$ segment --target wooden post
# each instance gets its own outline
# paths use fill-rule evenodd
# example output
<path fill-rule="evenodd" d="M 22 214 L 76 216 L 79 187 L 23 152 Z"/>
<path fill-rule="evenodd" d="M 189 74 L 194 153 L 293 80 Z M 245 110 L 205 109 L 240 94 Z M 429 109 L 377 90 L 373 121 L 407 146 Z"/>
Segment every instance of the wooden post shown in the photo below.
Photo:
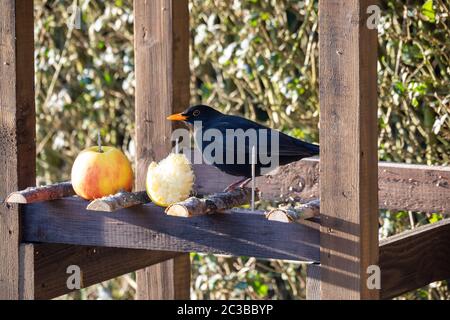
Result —
<path fill-rule="evenodd" d="M 319 264 L 310 264 L 306 266 L 306 299 L 309 300 L 320 300 L 321 296 L 321 268 Z"/>
<path fill-rule="evenodd" d="M 188 0 L 155 0 L 147 1 L 135 0 L 134 4 L 135 24 L 136 107 L 137 173 L 136 177 L 137 189 L 142 190 L 145 186 L 145 177 L 149 163 L 153 160 L 159 160 L 168 154 L 171 146 L 170 141 L 172 124 L 165 118 L 173 112 L 179 112 L 188 107 L 189 101 L 189 18 Z M 189 255 L 185 254 L 175 259 L 137 271 L 138 299 L 189 299 L 190 276 Z"/>
<path fill-rule="evenodd" d="M 35 251 L 35 244 L 20 244 L 19 247 L 20 271 L 19 274 L 19 300 L 32 300 L 36 299 L 36 294 L 39 289 L 35 288 L 35 261 L 34 257 Z"/>
<path fill-rule="evenodd" d="M 185 299 L 189 299 L 190 293 L 190 263 L 189 254 L 184 254 L 177 257 L 141 270 L 137 274 L 137 285 L 138 283 L 137 293 L 138 299 L 176 300 Z"/>
<path fill-rule="evenodd" d="M 0 5 L 0 144 L 0 164 L 2 168 L 0 175 L 0 293 L 0 299 L 17 299 L 23 295 L 19 293 L 20 262 L 19 243 L 20 239 L 19 218 L 19 206 L 4 203 L 5 199 L 9 193 L 35 185 L 35 118 L 34 95 L 34 55 L 33 20 L 33 1 L 3 0 Z"/>
<path fill-rule="evenodd" d="M 320 62 L 320 105 L 321 109 L 320 130 L 321 153 L 320 160 L 321 238 L 321 299 L 376 299 L 380 296 L 378 290 L 369 289 L 366 285 L 368 265 L 378 265 L 378 222 L 377 175 L 377 30 L 367 28 L 367 7 L 376 4 L 377 0 L 320 0 L 319 6 Z"/>

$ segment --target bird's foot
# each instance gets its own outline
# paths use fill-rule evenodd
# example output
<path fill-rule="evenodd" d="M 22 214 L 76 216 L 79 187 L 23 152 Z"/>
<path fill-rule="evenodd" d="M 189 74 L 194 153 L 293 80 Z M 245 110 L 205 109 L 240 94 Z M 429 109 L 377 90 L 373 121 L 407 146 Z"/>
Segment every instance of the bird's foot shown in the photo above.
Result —
<path fill-rule="evenodd" d="M 230 192 L 238 188 L 243 188 L 253 179 L 251 178 L 245 178 L 231 184 L 227 187 L 226 187 L 224 191 L 225 193 Z"/>

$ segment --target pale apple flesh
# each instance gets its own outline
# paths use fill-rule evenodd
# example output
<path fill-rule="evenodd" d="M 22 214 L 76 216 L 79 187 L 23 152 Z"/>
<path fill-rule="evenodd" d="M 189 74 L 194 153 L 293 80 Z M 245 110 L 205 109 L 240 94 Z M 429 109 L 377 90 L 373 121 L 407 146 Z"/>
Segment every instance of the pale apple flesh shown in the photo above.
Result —
<path fill-rule="evenodd" d="M 187 199 L 190 195 L 192 191 L 195 177 L 191 164 L 186 156 L 182 154 L 177 154 L 171 153 L 170 155 L 158 163 L 154 162 L 151 163 L 148 169 L 146 183 L 146 191 L 153 203 L 160 206 L 166 207 L 174 203 Z"/>
<path fill-rule="evenodd" d="M 100 153 L 98 147 L 92 147 L 84 150 L 78 155 L 73 165 L 71 175 L 71 179 L 74 190 L 77 195 L 87 200 L 95 199 L 114 194 L 120 191 L 131 191 L 133 183 L 133 174 L 131 164 L 125 155 L 118 149 L 113 147 L 103 146 Z"/>

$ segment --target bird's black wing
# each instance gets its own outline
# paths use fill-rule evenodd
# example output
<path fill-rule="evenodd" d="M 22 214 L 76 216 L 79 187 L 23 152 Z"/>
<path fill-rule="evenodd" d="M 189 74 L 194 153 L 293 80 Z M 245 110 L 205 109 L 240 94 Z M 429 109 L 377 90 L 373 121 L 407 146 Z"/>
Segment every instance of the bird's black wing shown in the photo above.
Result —
<path fill-rule="evenodd" d="M 319 146 L 308 143 L 267 127 L 241 117 L 229 116 L 225 116 L 218 119 L 211 124 L 207 125 L 204 129 L 215 129 L 221 132 L 225 140 L 227 130 L 232 130 L 236 133 L 240 132 L 236 130 L 243 130 L 246 138 L 244 143 L 240 143 L 236 137 L 233 146 L 224 142 L 224 152 L 236 151 L 245 153 L 247 155 L 251 154 L 251 144 L 249 140 L 252 131 L 256 132 L 256 136 L 258 149 L 258 153 L 263 152 L 269 152 L 271 156 L 286 157 L 297 157 L 299 158 L 310 157 L 319 153 Z"/>

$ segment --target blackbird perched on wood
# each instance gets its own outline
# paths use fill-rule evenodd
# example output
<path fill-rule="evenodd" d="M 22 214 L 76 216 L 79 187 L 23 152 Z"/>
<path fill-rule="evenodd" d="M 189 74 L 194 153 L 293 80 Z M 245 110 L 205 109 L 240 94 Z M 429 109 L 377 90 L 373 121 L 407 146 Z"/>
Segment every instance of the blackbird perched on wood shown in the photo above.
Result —
<path fill-rule="evenodd" d="M 201 151 L 204 157 L 207 152 L 215 148 L 211 153 L 214 159 L 211 163 L 225 173 L 244 178 L 226 188 L 229 190 L 239 185 L 243 186 L 251 180 L 252 172 L 251 168 L 252 160 L 252 147 L 256 146 L 256 155 L 255 172 L 256 176 L 261 176 L 264 167 L 273 169 L 274 165 L 282 165 L 297 161 L 301 159 L 319 154 L 319 146 L 297 139 L 278 131 L 241 117 L 224 114 L 206 105 L 195 105 L 180 113 L 171 115 L 166 119 L 174 121 L 182 121 L 194 127 L 194 139 L 197 146 Z"/>

